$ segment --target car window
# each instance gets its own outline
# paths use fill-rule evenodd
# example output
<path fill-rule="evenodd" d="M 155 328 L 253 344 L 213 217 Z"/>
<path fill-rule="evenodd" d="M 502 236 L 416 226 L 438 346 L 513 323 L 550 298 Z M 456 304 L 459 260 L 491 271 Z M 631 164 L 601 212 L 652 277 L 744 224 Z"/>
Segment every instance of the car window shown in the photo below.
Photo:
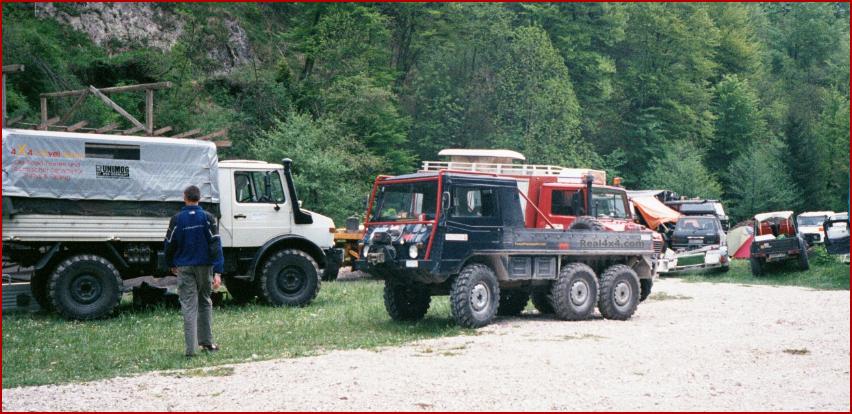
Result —
<path fill-rule="evenodd" d="M 281 178 L 277 171 L 235 171 L 234 176 L 235 200 L 239 203 L 282 203 L 286 200 Z"/>
<path fill-rule="evenodd" d="M 572 216 L 576 216 L 577 214 L 572 203 L 573 197 L 576 191 L 560 190 L 555 190 L 552 192 L 551 207 L 551 213 L 555 215 Z"/>
<path fill-rule="evenodd" d="M 496 194 L 493 189 L 484 189 L 480 188 L 459 186 L 454 188 L 452 217 L 496 217 Z"/>

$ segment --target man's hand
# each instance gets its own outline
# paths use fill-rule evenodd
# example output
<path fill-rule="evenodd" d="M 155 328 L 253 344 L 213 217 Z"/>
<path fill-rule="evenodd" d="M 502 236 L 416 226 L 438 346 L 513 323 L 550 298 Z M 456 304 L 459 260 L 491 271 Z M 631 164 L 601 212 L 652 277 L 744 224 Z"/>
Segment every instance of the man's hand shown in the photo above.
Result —
<path fill-rule="evenodd" d="M 215 273 L 214 275 L 212 288 L 214 289 L 212 290 L 217 290 L 221 285 L 221 276 L 219 273 Z"/>
<path fill-rule="evenodd" d="M 178 268 L 176 267 L 171 267 L 170 270 L 171 274 L 175 275 L 173 276 L 178 276 Z"/>

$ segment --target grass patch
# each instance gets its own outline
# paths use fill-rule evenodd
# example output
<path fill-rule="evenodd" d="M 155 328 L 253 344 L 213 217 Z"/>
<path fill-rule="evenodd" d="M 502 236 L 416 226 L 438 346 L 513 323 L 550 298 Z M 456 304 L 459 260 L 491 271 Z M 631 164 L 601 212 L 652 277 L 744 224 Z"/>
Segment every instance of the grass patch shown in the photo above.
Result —
<path fill-rule="evenodd" d="M 363 280 L 323 284 L 320 294 L 312 305 L 302 308 L 276 308 L 257 304 L 241 306 L 227 304 L 214 309 L 214 337 L 222 350 L 188 359 L 183 356 L 182 318 L 178 309 L 159 308 L 144 310 L 134 309 L 126 302 L 121 305 L 114 316 L 105 320 L 82 322 L 65 321 L 54 314 L 11 313 L 3 315 L 3 387 L 77 382 L 161 370 L 190 369 L 255 360 L 312 355 L 335 349 L 373 348 L 397 345 L 420 339 L 471 333 L 456 326 L 451 318 L 448 301 L 440 297 L 435 298 L 425 319 L 416 323 L 399 323 L 391 321 L 385 311 L 382 300 L 382 282 Z"/>
<path fill-rule="evenodd" d="M 758 277 L 752 276 L 748 260 L 733 260 L 730 269 L 727 273 L 699 273 L 685 274 L 679 277 L 686 282 L 705 282 L 734 283 L 750 285 L 767 285 L 800 286 L 823 290 L 849 290 L 850 286 L 849 273 L 849 265 L 840 262 L 837 257 L 827 254 L 822 246 L 809 251 L 810 267 L 809 271 L 799 271 L 795 261 L 777 264 L 771 267 L 767 267 L 762 275 Z"/>

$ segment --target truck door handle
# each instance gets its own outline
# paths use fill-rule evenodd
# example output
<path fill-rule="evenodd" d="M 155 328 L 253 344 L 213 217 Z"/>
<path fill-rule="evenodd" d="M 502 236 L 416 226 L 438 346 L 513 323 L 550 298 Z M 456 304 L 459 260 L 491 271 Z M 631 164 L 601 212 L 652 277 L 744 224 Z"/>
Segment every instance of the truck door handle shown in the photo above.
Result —
<path fill-rule="evenodd" d="M 248 217 L 244 214 L 238 214 L 234 215 L 235 220 L 236 219 L 240 218 L 244 218 Z"/>

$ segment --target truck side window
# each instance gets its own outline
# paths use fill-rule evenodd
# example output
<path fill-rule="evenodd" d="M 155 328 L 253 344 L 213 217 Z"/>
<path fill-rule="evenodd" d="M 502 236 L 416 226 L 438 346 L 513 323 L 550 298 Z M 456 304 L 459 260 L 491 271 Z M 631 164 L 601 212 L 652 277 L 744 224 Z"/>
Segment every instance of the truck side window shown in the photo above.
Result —
<path fill-rule="evenodd" d="M 454 189 L 452 217 L 493 217 L 497 214 L 496 203 L 496 195 L 494 190 L 469 187 L 457 187 Z"/>
<path fill-rule="evenodd" d="M 552 192 L 551 209 L 551 213 L 555 215 L 570 216 L 576 216 L 572 202 L 572 197 L 574 192 L 563 190 L 555 190 Z"/>
<path fill-rule="evenodd" d="M 235 189 L 235 198 L 238 203 L 284 203 L 285 197 L 280 176 L 277 171 L 268 172 L 264 171 L 238 171 L 234 173 Z M 267 192 L 267 182 L 269 184 L 269 188 Z M 267 181 L 267 173 L 269 177 Z"/>

